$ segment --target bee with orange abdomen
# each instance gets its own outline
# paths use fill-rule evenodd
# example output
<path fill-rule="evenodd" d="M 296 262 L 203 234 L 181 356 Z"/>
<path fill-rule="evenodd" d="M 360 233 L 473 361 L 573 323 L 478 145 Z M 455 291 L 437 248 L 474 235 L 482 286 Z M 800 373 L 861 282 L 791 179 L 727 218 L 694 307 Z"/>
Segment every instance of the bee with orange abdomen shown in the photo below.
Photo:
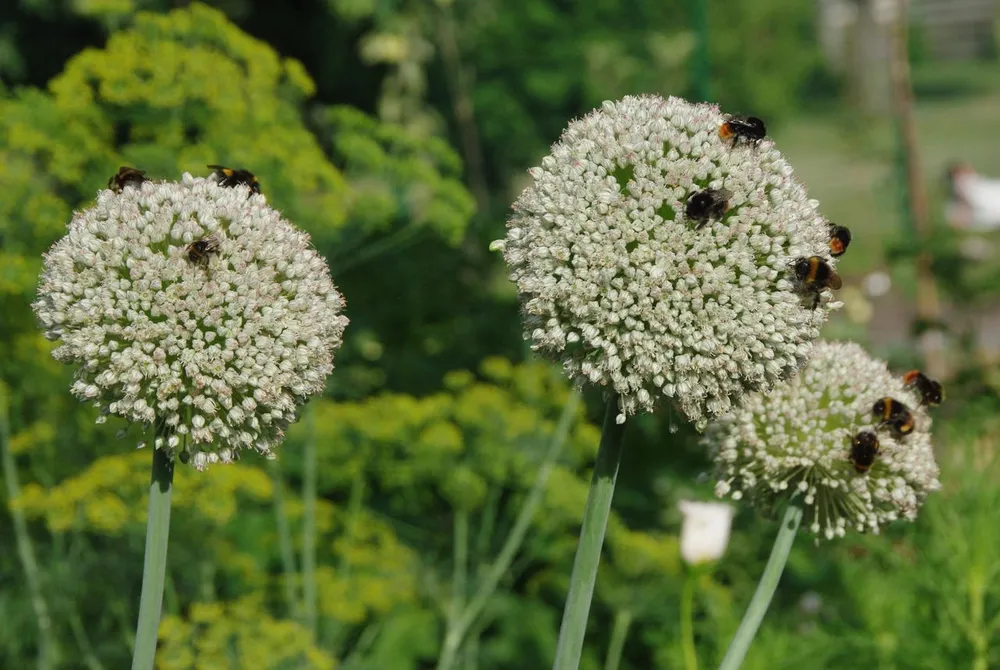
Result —
<path fill-rule="evenodd" d="M 234 169 L 219 165 L 208 165 L 208 167 L 214 170 L 213 175 L 220 186 L 229 187 L 233 187 L 239 184 L 243 184 L 249 187 L 252 193 L 260 194 L 260 186 L 258 178 L 250 171 L 243 169 Z"/>
<path fill-rule="evenodd" d="M 865 473 L 872 467 L 879 452 L 879 441 L 875 432 L 867 430 L 858 433 L 852 440 L 850 459 L 858 473 Z"/>
<path fill-rule="evenodd" d="M 804 287 L 815 294 L 814 308 L 819 304 L 821 292 L 828 287 L 838 291 L 842 286 L 842 278 L 820 256 L 812 256 L 807 258 L 799 258 L 794 265 L 794 271 L 797 278 Z"/>
<path fill-rule="evenodd" d="M 733 115 L 727 117 L 719 129 L 719 136 L 724 140 L 731 140 L 734 146 L 741 142 L 751 145 L 757 145 L 766 135 L 766 127 L 763 121 L 759 118 L 751 116 L 741 116 Z"/>
<path fill-rule="evenodd" d="M 687 217 L 698 222 L 697 228 L 701 228 L 711 219 L 721 219 L 730 206 L 730 200 L 732 193 L 724 189 L 706 189 L 693 193 L 687 200 L 685 210 Z"/>
<path fill-rule="evenodd" d="M 146 180 L 145 176 L 145 172 L 136 168 L 125 166 L 121 166 L 115 175 L 108 179 L 107 187 L 115 193 L 119 193 L 127 186 L 132 186 L 138 188 Z"/>
<path fill-rule="evenodd" d="M 930 406 L 940 405 L 944 398 L 944 393 L 942 385 L 937 381 L 929 378 L 919 370 L 911 370 L 903 376 L 904 383 L 909 386 L 915 386 L 921 397 L 921 403 Z"/>
<path fill-rule="evenodd" d="M 901 437 L 907 435 L 915 429 L 915 420 L 913 415 L 906 405 L 891 397 L 884 397 L 875 402 L 872 409 L 873 415 L 880 421 L 879 426 L 886 425 L 890 427 L 897 437 Z"/>
<path fill-rule="evenodd" d="M 845 253 L 851 241 L 851 232 L 847 227 L 831 224 L 830 227 L 830 237 L 829 244 L 831 256 L 838 257 Z"/>
<path fill-rule="evenodd" d="M 208 261 L 211 255 L 218 253 L 220 246 L 219 240 L 214 237 L 206 237 L 188 244 L 185 249 L 188 262 L 207 268 Z"/>

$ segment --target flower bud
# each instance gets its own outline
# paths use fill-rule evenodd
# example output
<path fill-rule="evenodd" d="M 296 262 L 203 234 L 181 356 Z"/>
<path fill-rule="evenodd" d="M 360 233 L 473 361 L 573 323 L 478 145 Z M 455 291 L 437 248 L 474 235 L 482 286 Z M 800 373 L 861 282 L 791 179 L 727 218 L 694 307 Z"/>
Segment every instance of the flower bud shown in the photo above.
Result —
<path fill-rule="evenodd" d="M 691 566 L 720 559 L 724 553 L 728 543 L 734 508 L 728 504 L 715 502 L 698 502 L 682 500 L 678 504 L 683 516 L 680 544 L 680 551 L 682 559 Z"/>

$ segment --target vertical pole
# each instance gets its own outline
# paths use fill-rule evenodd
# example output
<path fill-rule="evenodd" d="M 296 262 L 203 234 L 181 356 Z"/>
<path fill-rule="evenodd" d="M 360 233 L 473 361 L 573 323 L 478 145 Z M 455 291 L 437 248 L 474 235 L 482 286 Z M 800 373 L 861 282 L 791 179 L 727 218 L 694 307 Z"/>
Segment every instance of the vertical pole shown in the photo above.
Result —
<path fill-rule="evenodd" d="M 696 40 L 691 62 L 692 91 L 695 101 L 711 101 L 710 60 L 708 46 L 708 37 L 707 0 L 690 0 L 692 29 Z"/>
<path fill-rule="evenodd" d="M 905 177 L 906 206 L 904 210 L 904 218 L 924 249 L 932 231 L 927 193 L 920 162 L 920 153 L 913 111 L 913 100 L 908 51 L 908 0 L 897 0 L 897 15 L 893 24 L 893 45 L 891 63 L 891 73 L 893 88 L 893 104 L 899 132 L 902 167 Z M 928 251 L 921 251 L 916 260 L 916 298 L 918 319 L 929 327 L 921 335 L 920 344 L 923 351 L 925 371 L 934 378 L 948 378 L 944 348 L 944 334 L 941 329 L 941 306 L 937 286 L 932 273 L 932 257 Z"/>

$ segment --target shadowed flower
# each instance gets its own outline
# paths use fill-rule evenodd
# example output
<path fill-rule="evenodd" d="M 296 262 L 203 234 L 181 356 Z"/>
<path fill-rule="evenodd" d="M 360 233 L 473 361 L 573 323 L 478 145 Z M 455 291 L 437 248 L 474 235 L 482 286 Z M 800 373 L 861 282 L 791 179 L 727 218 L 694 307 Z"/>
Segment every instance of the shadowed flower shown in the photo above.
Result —
<path fill-rule="evenodd" d="M 816 255 L 833 268 L 829 252 L 829 226 L 770 140 L 753 143 L 722 139 L 719 130 L 726 118 L 714 104 L 692 104 L 680 99 L 640 96 L 605 103 L 602 108 L 570 124 L 541 165 L 529 171 L 533 181 L 514 204 L 506 236 L 490 247 L 503 252 L 522 302 L 526 336 L 536 351 L 561 364 L 573 380 L 607 387 L 622 398 L 618 423 L 639 410 L 649 411 L 664 396 L 699 427 L 730 410 L 746 392 L 763 389 L 792 375 L 805 360 L 829 309 L 836 307 L 826 290 L 820 296 L 796 276 L 795 262 Z"/>
<path fill-rule="evenodd" d="M 860 346 L 852 343 L 818 343 L 808 363 L 795 378 L 765 394 L 754 394 L 730 416 L 711 425 L 703 439 L 713 452 L 718 478 L 716 494 L 738 500 L 745 497 L 768 507 L 781 498 L 804 507 L 804 522 L 812 532 L 830 538 L 844 535 L 847 527 L 878 532 L 882 524 L 901 518 L 913 520 L 928 493 L 940 487 L 930 436 L 931 420 L 916 391 L 888 371 L 884 363 L 871 358 Z M 910 415 L 899 414 L 897 419 L 913 418 L 912 432 L 901 434 L 890 425 L 882 425 L 883 412 L 877 418 L 872 409 L 884 398 L 892 398 L 896 409 L 901 402 Z"/>
<path fill-rule="evenodd" d="M 345 302 L 334 286 L 325 261 L 310 247 L 308 234 L 298 230 L 244 186 L 229 188 L 186 174 L 180 182 L 149 182 L 99 192 L 95 206 L 75 214 L 67 233 L 47 254 L 34 308 L 48 338 L 61 342 L 52 355 L 60 361 L 79 364 L 71 391 L 101 409 L 100 423 L 107 414 L 158 426 L 157 446 L 203 469 L 208 463 L 233 461 L 239 449 L 251 447 L 267 455 L 282 438 L 285 427 L 295 419 L 297 406 L 323 389 L 348 320 L 342 313 Z"/>
<path fill-rule="evenodd" d="M 734 509 L 729 504 L 714 502 L 698 502 L 682 500 L 678 504 L 683 516 L 680 544 L 680 553 L 685 562 L 692 565 L 719 560 L 724 553 L 728 543 Z"/>

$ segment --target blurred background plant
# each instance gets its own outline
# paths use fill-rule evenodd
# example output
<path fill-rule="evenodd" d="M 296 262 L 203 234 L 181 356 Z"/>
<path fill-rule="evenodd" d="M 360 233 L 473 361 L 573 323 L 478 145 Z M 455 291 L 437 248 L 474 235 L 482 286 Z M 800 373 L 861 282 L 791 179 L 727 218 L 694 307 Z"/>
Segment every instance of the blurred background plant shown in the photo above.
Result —
<path fill-rule="evenodd" d="M 575 396 L 554 371 L 532 360 L 521 339 L 514 293 L 499 259 L 487 251 L 526 175 L 569 121 L 605 99 L 642 91 L 698 97 L 707 89 L 728 111 L 759 114 L 829 218 L 852 229 L 855 240 L 842 262 L 847 308 L 826 327 L 829 338 L 855 338 L 901 371 L 921 362 L 916 338 L 944 326 L 948 400 L 935 417 L 944 488 L 913 526 L 892 527 L 883 536 L 794 548 L 784 580 L 746 663 L 746 668 L 990 668 L 1000 663 L 1000 582 L 996 524 L 1000 390 L 1000 304 L 996 232 L 958 229 L 943 215 L 951 196 L 942 175 L 953 160 L 969 161 L 982 175 L 1000 176 L 993 128 L 1000 98 L 992 0 L 914 0 L 909 17 L 918 181 L 929 195 L 930 232 L 913 232 L 887 60 L 895 3 L 690 0 L 559 2 L 555 0 L 271 3 L 260 0 L 219 0 L 208 5 L 162 0 L 15 0 L 0 7 L 0 444 L 5 511 L 0 517 L 0 566 L 0 668 L 118 668 L 129 658 L 141 564 L 147 457 L 133 452 L 139 436 L 70 398 L 68 372 L 54 362 L 29 310 L 43 253 L 120 164 L 136 164 L 155 178 L 207 173 L 208 162 L 248 167 L 258 175 L 269 201 L 311 234 L 348 301 L 351 326 L 324 399 L 313 403 L 274 463 L 252 458 L 230 468 L 178 473 L 159 665 L 170 670 L 201 667 L 432 669 L 451 645 L 451 668 L 546 668 L 551 661 L 597 435 L 601 398 Z M 581 668 L 685 668 L 679 612 L 682 580 L 677 499 L 709 499 L 706 458 L 685 425 L 660 448 L 677 421 L 665 413 L 633 422 Z M 750 596 L 774 536 L 774 521 L 741 510 L 725 556 L 694 590 L 694 636 L 701 665 L 718 664 Z M 915 258 L 928 251 L 942 305 L 936 323 L 917 318 Z"/>

